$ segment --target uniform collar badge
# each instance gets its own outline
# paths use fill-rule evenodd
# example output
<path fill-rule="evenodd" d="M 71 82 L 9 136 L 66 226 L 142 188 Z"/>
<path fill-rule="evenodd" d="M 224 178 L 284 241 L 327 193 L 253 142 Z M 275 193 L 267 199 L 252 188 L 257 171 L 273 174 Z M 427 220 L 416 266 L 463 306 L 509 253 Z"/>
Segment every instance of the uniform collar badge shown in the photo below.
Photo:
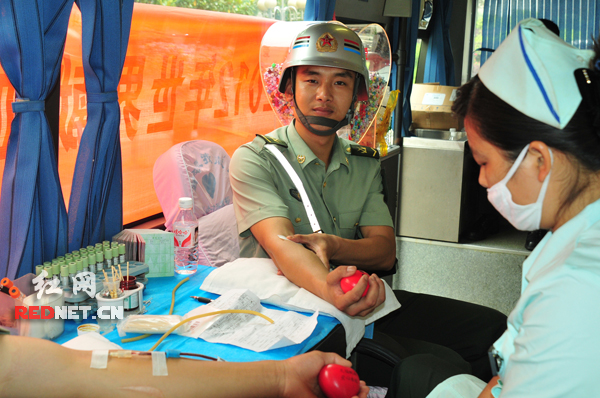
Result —
<path fill-rule="evenodd" d="M 298 163 L 301 164 L 305 162 L 306 158 L 304 155 L 298 155 L 297 158 Z"/>

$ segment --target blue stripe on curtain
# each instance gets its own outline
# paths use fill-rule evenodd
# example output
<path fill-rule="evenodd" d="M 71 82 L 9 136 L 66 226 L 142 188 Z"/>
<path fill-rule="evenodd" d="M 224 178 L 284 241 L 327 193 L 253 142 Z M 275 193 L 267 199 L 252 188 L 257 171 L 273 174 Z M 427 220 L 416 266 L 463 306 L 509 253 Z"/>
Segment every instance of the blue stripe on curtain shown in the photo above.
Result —
<path fill-rule="evenodd" d="M 455 86 L 455 70 L 449 34 L 452 10 L 452 0 L 436 0 L 430 24 L 431 28 L 428 45 L 425 65 L 423 83 L 439 83 L 442 85 Z"/>
<path fill-rule="evenodd" d="M 519 0 L 485 0 L 483 12 L 482 47 L 496 49 L 520 20 L 528 18 L 542 18 L 551 20 L 558 25 L 561 38 L 578 48 L 592 48 L 592 37 L 597 37 L 600 20 L 600 5 L 597 0 L 580 0 L 576 1 L 556 0 L 531 0 L 527 1 Z M 491 53 L 481 52 L 481 65 L 488 59 Z"/>
<path fill-rule="evenodd" d="M 307 0 L 304 13 L 304 21 L 329 21 L 333 19 L 336 0 Z"/>
<path fill-rule="evenodd" d="M 35 266 L 65 253 L 67 248 L 67 216 L 58 174 L 57 162 L 50 130 L 44 111 L 44 101 L 57 82 L 73 0 L 2 0 L 0 4 L 0 62 L 17 94 L 17 102 L 13 103 L 14 117 L 9 135 L 0 202 L 0 275 L 13 279 L 33 271 Z"/>
<path fill-rule="evenodd" d="M 412 118 L 410 102 L 410 98 L 412 91 L 414 69 L 419 20 L 420 19 L 421 1 L 419 0 L 412 0 L 412 15 L 408 22 L 406 37 L 406 50 L 407 58 L 404 73 L 404 89 L 402 93 L 402 136 L 407 136 L 412 122 Z"/>
<path fill-rule="evenodd" d="M 82 15 L 82 51 L 87 97 L 87 123 L 83 133 L 77 158 L 69 206 L 69 251 L 105 240 L 109 240 L 122 229 L 123 221 L 122 196 L 122 174 L 120 132 L 120 109 L 117 92 L 125 58 L 129 37 L 133 7 L 133 0 L 76 0 Z"/>

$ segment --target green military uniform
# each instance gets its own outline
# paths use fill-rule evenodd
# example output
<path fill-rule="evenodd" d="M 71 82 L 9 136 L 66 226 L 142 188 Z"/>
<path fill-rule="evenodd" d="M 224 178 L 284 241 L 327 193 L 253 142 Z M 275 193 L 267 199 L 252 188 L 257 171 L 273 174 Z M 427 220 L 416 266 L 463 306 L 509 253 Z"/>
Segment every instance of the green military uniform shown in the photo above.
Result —
<path fill-rule="evenodd" d="M 230 165 L 230 178 L 234 196 L 234 205 L 240 236 L 240 256 L 245 257 L 269 257 L 251 234 L 250 227 L 261 220 L 272 217 L 284 217 L 291 220 L 296 234 L 309 234 L 313 232 L 297 189 L 279 161 L 263 145 L 273 143 L 288 160 L 302 181 L 323 232 L 354 240 L 359 226 L 394 226 L 388 208 L 384 203 L 378 152 L 338 137 L 333 145 L 331 161 L 327 170 L 324 163 L 316 157 L 299 135 L 293 124 L 278 129 L 265 136 L 259 136 L 250 143 L 243 145 L 234 153 Z"/>

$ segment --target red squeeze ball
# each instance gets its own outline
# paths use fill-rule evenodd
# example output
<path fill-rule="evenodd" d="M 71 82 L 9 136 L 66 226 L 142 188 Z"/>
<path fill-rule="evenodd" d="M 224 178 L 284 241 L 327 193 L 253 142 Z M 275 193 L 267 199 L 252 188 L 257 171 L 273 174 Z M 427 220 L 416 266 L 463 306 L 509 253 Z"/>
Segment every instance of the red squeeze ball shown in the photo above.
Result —
<path fill-rule="evenodd" d="M 360 390 L 360 382 L 358 374 L 351 368 L 335 364 L 328 364 L 322 368 L 317 379 L 322 390 L 328 398 L 350 398 L 357 395 Z"/>
<path fill-rule="evenodd" d="M 365 271 L 358 270 L 351 276 L 342 278 L 340 282 L 341 289 L 345 293 L 353 289 L 363 275 L 368 275 Z M 366 296 L 369 289 L 368 283 L 367 286 L 362 295 L 362 297 Z"/>

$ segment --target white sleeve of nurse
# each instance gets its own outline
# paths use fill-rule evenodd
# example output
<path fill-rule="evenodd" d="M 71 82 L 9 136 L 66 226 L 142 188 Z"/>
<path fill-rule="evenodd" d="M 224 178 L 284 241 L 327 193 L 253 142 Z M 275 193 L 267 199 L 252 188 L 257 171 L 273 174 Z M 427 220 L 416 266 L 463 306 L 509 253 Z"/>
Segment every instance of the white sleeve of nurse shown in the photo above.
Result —
<path fill-rule="evenodd" d="M 506 366 L 500 398 L 527 397 L 575 397 L 596 396 L 600 393 L 597 381 L 598 357 L 600 353 L 600 312 L 597 307 L 600 302 L 600 272 L 596 271 L 600 265 L 597 261 L 584 269 L 563 264 L 559 267 L 556 277 L 547 277 L 531 291 L 527 290 L 536 283 L 531 283 L 525 291 L 524 296 L 528 301 L 522 313 L 522 323 L 514 342 L 514 352 L 509 358 L 505 358 Z"/>

